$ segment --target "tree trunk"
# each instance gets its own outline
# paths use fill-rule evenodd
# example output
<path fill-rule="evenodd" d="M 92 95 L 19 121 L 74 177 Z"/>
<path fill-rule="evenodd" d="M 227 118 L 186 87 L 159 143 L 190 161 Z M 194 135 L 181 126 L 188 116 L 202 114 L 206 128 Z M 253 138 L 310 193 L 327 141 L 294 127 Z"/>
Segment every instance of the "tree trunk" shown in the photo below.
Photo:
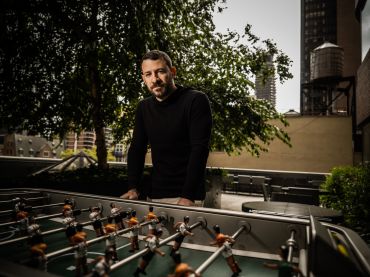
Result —
<path fill-rule="evenodd" d="M 108 168 L 107 157 L 107 152 L 105 136 L 105 132 L 104 128 L 105 126 L 102 114 L 102 97 L 100 87 L 100 81 L 98 68 L 97 37 L 97 28 L 98 4 L 93 1 L 92 3 L 91 24 L 91 34 L 89 44 L 91 55 L 89 61 L 89 73 L 91 88 L 91 92 L 93 107 L 93 121 L 94 129 L 96 136 L 97 155 L 98 161 L 98 166 L 100 169 L 104 169 Z"/>

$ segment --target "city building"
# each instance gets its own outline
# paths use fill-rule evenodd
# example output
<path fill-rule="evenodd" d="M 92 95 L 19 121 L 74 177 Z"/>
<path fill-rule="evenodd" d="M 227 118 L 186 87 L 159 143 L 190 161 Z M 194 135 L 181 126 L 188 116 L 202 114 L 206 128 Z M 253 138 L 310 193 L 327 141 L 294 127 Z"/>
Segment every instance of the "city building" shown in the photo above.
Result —
<path fill-rule="evenodd" d="M 47 139 L 37 136 L 29 136 L 24 133 L 21 134 L 14 133 L 10 134 L 3 134 L 2 137 L 3 142 L 2 151 L 1 155 L 8 156 L 28 157 L 51 158 L 59 158 L 60 154 L 63 149 L 63 145 L 57 141 L 48 141 Z"/>
<path fill-rule="evenodd" d="M 95 143 L 95 132 L 93 131 L 83 131 L 79 134 L 71 132 L 66 135 L 65 140 L 65 149 L 91 149 L 94 147 Z"/>
<path fill-rule="evenodd" d="M 358 69 L 357 74 L 356 104 L 356 120 L 357 130 L 360 139 L 362 156 L 359 160 L 363 163 L 367 163 L 370 162 L 370 1 L 362 0 L 358 0 L 356 3 L 356 17 L 361 25 L 361 42 L 362 62 Z"/>
<path fill-rule="evenodd" d="M 275 82 L 276 80 L 274 66 L 272 61 L 273 57 L 269 56 L 266 60 L 266 64 L 265 65 L 274 73 L 266 78 L 262 77 L 264 76 L 258 75 L 256 76 L 255 85 L 255 94 L 257 99 L 263 99 L 269 101 L 275 108 L 276 104 L 276 86 Z"/>
<path fill-rule="evenodd" d="M 126 147 L 124 143 L 118 143 L 114 145 L 114 149 L 113 154 L 116 159 L 117 162 L 127 162 L 127 155 L 128 147 Z"/>
<path fill-rule="evenodd" d="M 300 110 L 303 115 L 328 115 L 332 114 L 341 115 L 352 115 L 355 103 L 354 97 L 355 83 L 355 78 L 357 70 L 361 62 L 361 37 L 360 24 L 356 19 L 354 10 L 355 4 L 355 0 L 301 0 L 301 97 Z M 314 65 L 310 64 L 312 59 L 315 54 L 322 54 L 319 52 L 330 53 L 340 50 L 341 48 L 343 52 L 343 64 L 340 75 L 332 76 L 324 76 L 327 78 L 313 78 L 311 69 Z"/>
<path fill-rule="evenodd" d="M 95 145 L 96 136 L 94 131 L 83 131 L 79 134 L 71 132 L 66 135 L 65 140 L 65 149 L 73 149 L 75 150 L 80 149 L 92 149 Z M 104 128 L 105 132 L 105 136 L 106 146 L 108 150 L 113 146 L 114 141 L 113 137 L 112 130 L 111 128 Z"/>

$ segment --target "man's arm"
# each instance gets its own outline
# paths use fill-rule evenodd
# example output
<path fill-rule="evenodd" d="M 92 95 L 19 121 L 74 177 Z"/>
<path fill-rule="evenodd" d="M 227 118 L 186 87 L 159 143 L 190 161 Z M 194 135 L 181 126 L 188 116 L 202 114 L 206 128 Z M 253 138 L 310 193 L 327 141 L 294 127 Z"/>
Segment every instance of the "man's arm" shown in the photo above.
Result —
<path fill-rule="evenodd" d="M 143 172 L 145 157 L 147 150 L 148 138 L 146 133 L 144 123 L 144 119 L 141 110 L 141 102 L 136 110 L 135 125 L 133 133 L 133 138 L 129 148 L 127 161 L 128 167 L 128 191 L 120 197 L 127 199 L 138 199 L 139 193 L 137 189 L 139 185 L 141 177 Z"/>
<path fill-rule="evenodd" d="M 184 203 L 188 203 L 196 197 L 195 193 L 198 189 L 198 185 L 204 185 L 204 176 L 209 150 L 209 146 L 212 124 L 212 118 L 210 104 L 206 95 L 202 93 L 196 96 L 193 100 L 191 107 L 188 124 L 190 141 L 191 147 L 191 151 L 187 168 L 187 174 L 179 204 Z"/>

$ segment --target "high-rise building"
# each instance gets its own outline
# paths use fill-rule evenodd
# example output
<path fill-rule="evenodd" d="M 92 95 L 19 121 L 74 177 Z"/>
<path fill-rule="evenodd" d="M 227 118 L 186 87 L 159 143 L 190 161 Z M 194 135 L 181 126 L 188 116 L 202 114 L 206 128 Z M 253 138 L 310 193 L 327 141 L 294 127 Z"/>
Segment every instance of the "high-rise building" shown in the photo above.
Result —
<path fill-rule="evenodd" d="M 302 114 L 310 115 L 343 114 L 347 115 L 351 114 L 351 107 L 353 103 L 354 77 L 361 62 L 361 39 L 360 24 L 356 19 L 354 9 L 356 0 L 301 0 L 301 101 L 300 105 Z M 344 59 L 343 62 L 343 75 L 336 79 L 330 78 L 330 84 L 327 83 L 328 79 L 324 78 L 318 81 L 312 81 L 310 69 L 311 65 L 310 60 L 313 51 L 324 44 L 337 46 L 343 50 Z"/>
<path fill-rule="evenodd" d="M 276 79 L 274 67 L 272 59 L 274 58 L 270 55 L 266 60 L 265 64 L 273 73 L 269 76 L 267 78 L 263 78 L 263 76 L 259 75 L 256 76 L 255 85 L 255 94 L 257 99 L 263 99 L 269 101 L 275 108 L 276 104 L 276 85 L 275 83 Z"/>
<path fill-rule="evenodd" d="M 75 133 L 71 132 L 72 133 L 68 133 L 65 139 L 65 149 L 84 149 L 82 148 L 88 149 L 92 149 L 95 144 L 95 132 L 91 131 L 82 131 L 79 135 Z"/>
<path fill-rule="evenodd" d="M 65 139 L 65 148 L 68 149 L 91 149 L 93 148 L 95 144 L 96 136 L 94 131 L 82 131 L 79 135 L 75 133 L 72 132 L 68 133 Z M 105 135 L 106 147 L 109 148 L 113 145 L 113 138 L 112 129 L 110 128 L 104 128 L 105 132 Z"/>
<path fill-rule="evenodd" d="M 356 115 L 357 131 L 359 134 L 359 138 L 361 147 L 362 155 L 359 160 L 363 163 L 370 163 L 370 1 L 362 0 L 358 0 L 356 3 L 356 16 L 361 25 L 362 37 L 362 62 L 357 72 L 356 106 Z"/>

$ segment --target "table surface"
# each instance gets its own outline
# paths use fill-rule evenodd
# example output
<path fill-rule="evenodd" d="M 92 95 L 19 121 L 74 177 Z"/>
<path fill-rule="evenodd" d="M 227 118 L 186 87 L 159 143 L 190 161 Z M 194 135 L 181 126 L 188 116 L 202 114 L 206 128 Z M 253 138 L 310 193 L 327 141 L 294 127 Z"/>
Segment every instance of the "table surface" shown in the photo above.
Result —
<path fill-rule="evenodd" d="M 247 257 L 246 254 L 239 256 L 237 251 L 234 256 L 239 265 L 242 270 L 241 276 L 258 276 L 273 277 L 277 276 L 278 271 L 269 269 L 263 266 L 264 262 L 274 262 L 270 260 Z M 180 250 L 182 260 L 190 265 L 195 269 L 197 268 L 216 251 L 200 245 L 189 243 L 189 238 L 185 238 L 184 242 Z M 146 270 L 148 277 L 167 276 L 174 272 L 175 265 L 170 255 L 171 245 L 161 246 L 161 250 L 166 253 L 164 257 L 155 255 Z M 48 260 L 47 271 L 55 276 L 75 277 L 75 272 L 74 268 L 75 262 L 72 251 L 63 255 Z M 29 247 L 26 242 L 10 244 L 5 246 L 0 246 L 0 268 L 2 259 L 16 263 L 27 260 L 29 256 Z M 202 275 L 203 277 L 224 276 L 231 276 L 232 272 L 221 254 Z M 64 232 L 59 232 L 44 237 L 48 246 L 47 253 L 53 252 L 69 246 L 69 244 Z M 89 245 L 87 257 L 89 270 L 93 268 L 93 261 L 99 256 L 103 256 L 105 248 L 105 241 Z M 136 269 L 140 258 L 138 258 L 111 272 L 109 276 L 113 277 L 132 276 Z M 122 260 L 133 254 L 127 252 L 130 248 L 130 242 L 128 238 L 128 234 L 117 236 L 117 250 L 119 259 Z M 39 221 L 45 229 L 53 229 L 61 226 L 61 223 L 52 219 Z M 90 226 L 86 226 L 84 229 L 88 236 L 88 240 L 95 238 L 95 233 Z M 145 236 L 140 236 L 140 249 L 144 248 L 145 244 L 141 239 Z M 210 243 L 212 239 L 210 236 Z M 15 271 L 8 271 L 13 273 Z M 17 276 L 12 274 L 10 276 Z"/>
<path fill-rule="evenodd" d="M 330 209 L 312 205 L 296 203 L 287 202 L 269 201 L 255 201 L 251 202 L 244 202 L 242 205 L 242 210 L 246 212 L 252 212 L 274 214 L 278 215 L 291 216 L 297 216 L 308 217 L 312 215 L 320 219 L 325 219 L 332 222 L 333 221 L 338 222 L 342 221 L 343 217 L 342 212 L 337 210 Z"/>

